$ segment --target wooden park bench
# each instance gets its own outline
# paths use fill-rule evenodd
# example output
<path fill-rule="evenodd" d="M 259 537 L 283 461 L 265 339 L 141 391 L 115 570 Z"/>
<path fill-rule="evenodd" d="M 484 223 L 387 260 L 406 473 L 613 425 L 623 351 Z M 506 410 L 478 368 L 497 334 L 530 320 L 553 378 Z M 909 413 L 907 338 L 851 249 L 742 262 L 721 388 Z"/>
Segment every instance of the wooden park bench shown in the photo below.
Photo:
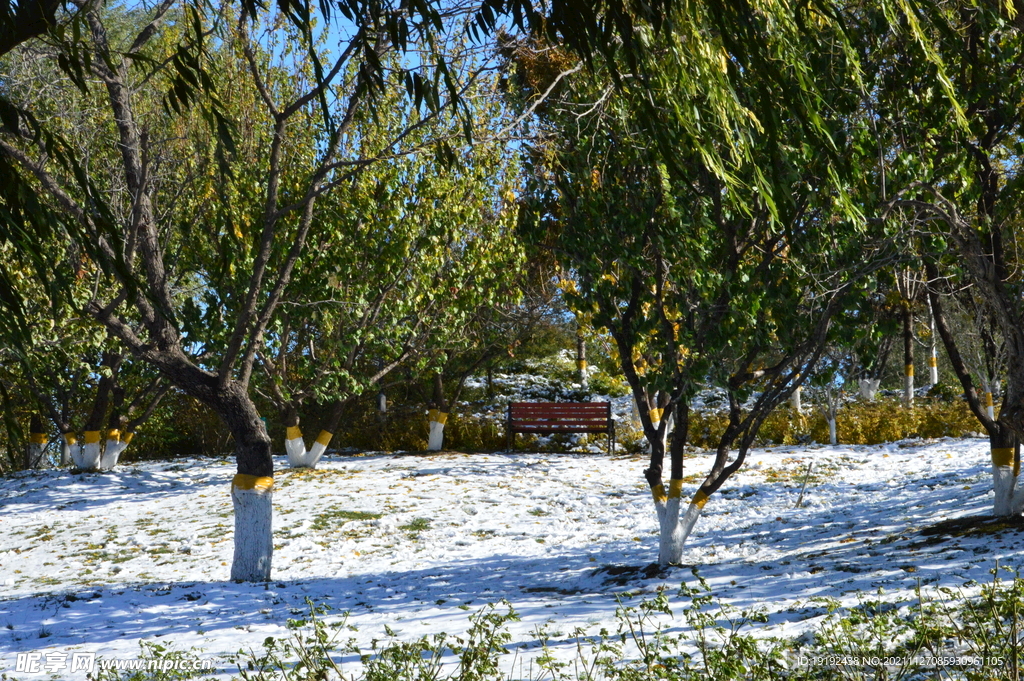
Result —
<path fill-rule="evenodd" d="M 508 449 L 512 449 L 514 445 L 514 437 L 516 433 L 547 435 L 559 433 L 607 433 L 608 439 L 609 453 L 614 453 L 615 431 L 610 402 L 573 403 L 569 402 L 515 402 L 509 404 L 507 416 L 507 427 Z"/>

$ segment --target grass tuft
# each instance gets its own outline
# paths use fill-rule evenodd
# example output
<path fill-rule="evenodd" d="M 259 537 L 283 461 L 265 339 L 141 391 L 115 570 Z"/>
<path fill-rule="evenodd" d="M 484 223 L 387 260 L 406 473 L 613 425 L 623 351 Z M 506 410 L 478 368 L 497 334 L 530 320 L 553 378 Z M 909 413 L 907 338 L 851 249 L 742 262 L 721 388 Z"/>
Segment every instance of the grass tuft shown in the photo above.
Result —
<path fill-rule="evenodd" d="M 316 515 L 311 525 L 311 529 L 318 531 L 333 529 L 340 526 L 349 521 L 360 521 L 378 519 L 382 517 L 382 513 L 377 513 L 361 511 L 352 511 L 333 507 Z"/>

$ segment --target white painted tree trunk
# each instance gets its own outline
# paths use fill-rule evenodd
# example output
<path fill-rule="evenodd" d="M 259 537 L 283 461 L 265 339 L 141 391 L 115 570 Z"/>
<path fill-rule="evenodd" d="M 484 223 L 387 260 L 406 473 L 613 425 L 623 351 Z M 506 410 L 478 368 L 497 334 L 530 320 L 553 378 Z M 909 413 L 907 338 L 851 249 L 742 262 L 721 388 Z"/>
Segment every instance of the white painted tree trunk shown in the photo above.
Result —
<path fill-rule="evenodd" d="M 831 415 L 827 419 L 828 422 L 830 443 L 832 445 L 837 445 L 837 436 L 836 417 Z"/>
<path fill-rule="evenodd" d="M 905 368 L 904 401 L 904 405 L 907 407 L 912 407 L 914 400 L 914 368 L 913 364 L 908 364 Z"/>
<path fill-rule="evenodd" d="M 1014 448 L 991 448 L 991 455 L 994 497 L 993 506 L 993 515 L 998 516 L 1006 516 L 1011 515 L 1018 471 L 1014 471 Z"/>
<path fill-rule="evenodd" d="M 586 360 L 578 360 L 577 365 L 579 382 L 583 390 L 589 390 L 588 371 L 588 364 Z"/>
<path fill-rule="evenodd" d="M 290 467 L 305 467 L 306 450 L 300 427 L 291 426 L 286 428 L 286 436 L 285 447 L 286 453 Z"/>
<path fill-rule="evenodd" d="M 994 497 L 993 504 L 993 516 L 1019 516 L 1024 510 L 1024 490 L 1016 487 L 1020 471 L 1018 465 L 1014 459 L 1014 448 L 992 448 L 991 453 Z"/>
<path fill-rule="evenodd" d="M 680 556 L 681 554 L 681 549 L 692 530 L 701 513 L 707 498 L 698 492 L 687 508 L 686 512 L 681 519 L 679 525 L 679 538 Z"/>
<path fill-rule="evenodd" d="M 675 564 L 681 562 L 682 545 L 679 521 L 681 497 L 679 492 L 675 487 L 677 483 L 681 484 L 681 481 L 670 480 L 670 487 L 668 496 L 664 502 L 664 512 L 659 515 L 659 565 Z"/>
<path fill-rule="evenodd" d="M 45 459 L 45 453 L 48 439 L 45 433 L 30 433 L 30 437 L 27 446 L 27 464 L 29 469 L 37 469 L 42 467 Z"/>
<path fill-rule="evenodd" d="M 73 451 L 78 449 L 77 439 L 72 433 L 66 433 L 62 435 L 61 444 L 61 466 L 71 466 L 74 462 L 74 456 Z"/>
<path fill-rule="evenodd" d="M 292 468 L 315 468 L 317 464 L 324 454 L 334 434 L 327 431 L 321 431 L 313 445 L 309 450 L 306 449 L 301 431 L 298 427 L 288 427 L 287 432 L 288 438 L 285 443 L 289 464 Z"/>
<path fill-rule="evenodd" d="M 670 431 L 672 430 L 674 423 L 674 412 L 670 412 L 665 420 L 666 422 L 662 441 L 664 450 L 667 452 L 669 448 Z"/>
<path fill-rule="evenodd" d="M 260 582 L 270 580 L 273 553 L 272 522 L 273 478 L 242 474 L 238 474 L 233 478 L 231 491 L 235 520 L 234 555 L 230 577 L 234 581 Z"/>
<path fill-rule="evenodd" d="M 428 451 L 440 451 L 443 446 L 443 441 L 444 429 L 448 413 L 433 409 L 429 411 L 429 424 L 428 447 Z"/>
<path fill-rule="evenodd" d="M 328 446 L 333 437 L 332 433 L 322 430 L 313 445 L 308 452 L 307 459 L 308 467 L 315 468 L 319 461 L 325 453 Z"/>
<path fill-rule="evenodd" d="M 801 401 L 802 386 L 797 386 L 791 395 L 790 402 L 792 409 L 798 414 L 802 414 L 802 399 Z"/>
<path fill-rule="evenodd" d="M 659 522 L 659 565 L 665 566 L 681 562 L 683 547 L 699 516 L 707 498 L 702 492 L 698 492 L 684 514 L 680 518 L 681 502 L 682 480 L 670 480 L 667 496 L 662 484 L 653 488 L 652 493 Z"/>
<path fill-rule="evenodd" d="M 878 391 L 880 383 L 880 379 L 859 379 L 859 390 L 860 394 L 865 400 L 874 401 Z"/>
<path fill-rule="evenodd" d="M 108 434 L 104 448 L 100 458 L 99 469 L 104 471 L 113 469 L 118 463 L 120 455 L 127 447 L 131 439 L 132 433 L 125 433 L 122 439 L 120 432 L 116 430 L 111 430 Z"/>
<path fill-rule="evenodd" d="M 79 456 L 75 463 L 76 467 L 83 470 L 98 470 L 101 462 L 101 454 L 100 431 L 86 431 L 84 434 L 84 441 L 79 450 Z M 74 456 L 74 449 L 71 454 Z"/>

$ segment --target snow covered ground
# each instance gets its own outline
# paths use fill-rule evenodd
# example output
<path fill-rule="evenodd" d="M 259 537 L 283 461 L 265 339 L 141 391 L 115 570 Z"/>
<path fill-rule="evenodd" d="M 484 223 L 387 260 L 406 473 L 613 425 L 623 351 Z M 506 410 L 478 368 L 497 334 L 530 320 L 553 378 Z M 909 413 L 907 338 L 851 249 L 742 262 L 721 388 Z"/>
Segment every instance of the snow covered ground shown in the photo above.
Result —
<path fill-rule="evenodd" d="M 946 440 L 873 446 L 775 447 L 751 451 L 747 467 L 710 500 L 687 546 L 683 566 L 647 578 L 642 570 L 657 556 L 656 522 L 640 459 L 568 454 L 329 455 L 316 471 L 279 470 L 276 480 L 274 581 L 265 585 L 228 583 L 233 531 L 229 486 L 235 465 L 226 459 L 137 464 L 108 474 L 75 474 L 52 470 L 0 477 L 0 670 L 23 680 L 47 676 L 14 673 L 17 652 L 92 652 L 110 658 L 136 658 L 139 638 L 202 650 L 211 657 L 260 646 L 266 636 L 287 636 L 286 620 L 303 614 L 307 597 L 348 615 L 362 645 L 385 637 L 385 624 L 405 640 L 435 632 L 462 633 L 469 613 L 488 603 L 507 598 L 523 618 L 510 626 L 516 643 L 536 648 L 536 628 L 545 626 L 567 656 L 575 646 L 564 638 L 577 626 L 591 630 L 612 625 L 617 596 L 654 593 L 660 586 L 694 581 L 689 568 L 696 566 L 721 600 L 739 606 L 765 605 L 773 633 L 792 636 L 811 626 L 826 612 L 818 597 L 831 596 L 850 604 L 881 587 L 889 599 L 912 600 L 916 585 L 961 587 L 989 580 L 993 564 L 1019 566 L 1024 537 L 1011 530 L 985 537 L 925 536 L 920 531 L 948 518 L 989 513 L 991 502 L 987 440 Z M 691 495 L 711 460 L 706 454 L 687 458 L 685 495 Z M 815 465 L 801 508 L 794 507 L 809 462 Z M 225 679 L 232 670 L 220 660 L 216 666 Z M 63 671 L 54 678 L 85 678 Z"/>

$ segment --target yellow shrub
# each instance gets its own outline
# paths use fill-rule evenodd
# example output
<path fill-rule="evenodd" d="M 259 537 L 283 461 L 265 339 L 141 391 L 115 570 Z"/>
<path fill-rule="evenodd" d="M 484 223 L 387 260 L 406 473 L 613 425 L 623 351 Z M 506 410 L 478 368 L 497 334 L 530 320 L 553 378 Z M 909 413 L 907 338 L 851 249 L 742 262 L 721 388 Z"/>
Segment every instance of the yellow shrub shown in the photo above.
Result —
<path fill-rule="evenodd" d="M 981 430 L 981 426 L 964 402 L 959 400 L 951 402 L 918 400 L 913 409 L 905 409 L 897 399 L 880 399 L 873 403 L 855 402 L 844 405 L 837 414 L 837 433 L 839 442 L 845 444 L 876 444 L 914 437 L 928 438 L 949 437 L 961 437 Z M 829 439 L 827 421 L 818 410 L 807 407 L 804 414 L 799 416 L 787 405 L 783 405 L 768 416 L 762 426 L 757 439 L 757 444 L 794 444 L 804 439 L 826 444 Z M 715 448 L 727 424 L 727 416 L 723 413 L 704 412 L 691 414 L 690 444 L 706 448 Z"/>

